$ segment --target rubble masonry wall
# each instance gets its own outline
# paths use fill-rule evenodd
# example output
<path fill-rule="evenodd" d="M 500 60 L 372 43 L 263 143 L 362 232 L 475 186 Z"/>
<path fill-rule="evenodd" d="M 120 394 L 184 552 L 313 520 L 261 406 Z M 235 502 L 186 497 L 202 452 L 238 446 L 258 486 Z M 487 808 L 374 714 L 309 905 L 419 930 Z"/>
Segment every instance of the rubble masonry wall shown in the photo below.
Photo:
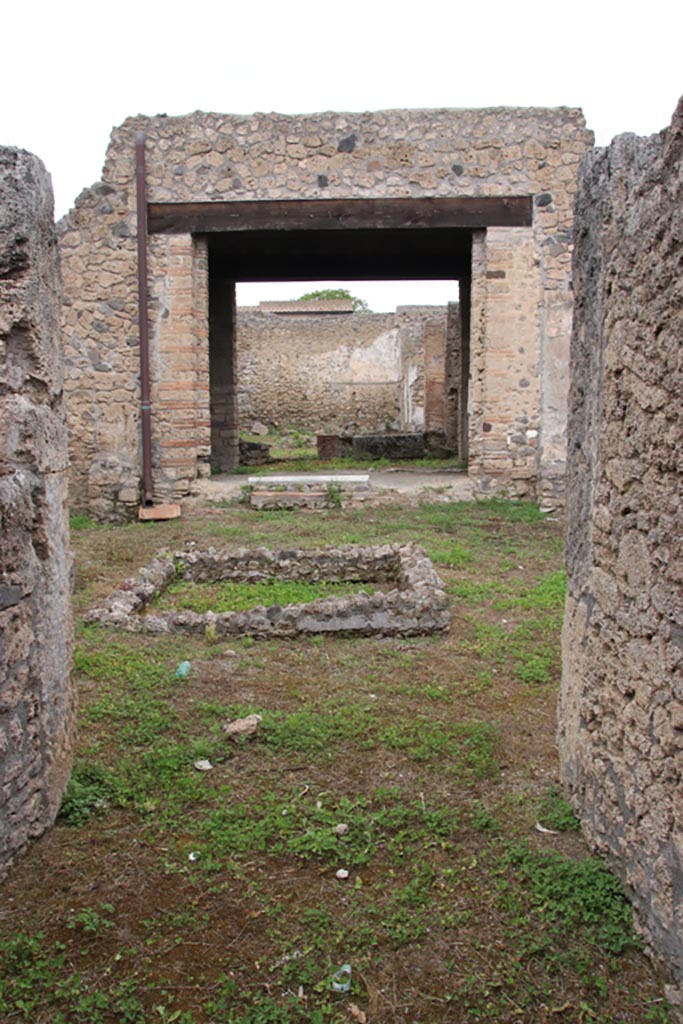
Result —
<path fill-rule="evenodd" d="M 568 591 L 563 642 L 563 670 L 559 742 L 564 775 L 590 840 L 611 859 L 629 887 L 649 937 L 683 982 L 683 507 L 681 485 L 683 449 L 683 100 L 669 130 L 645 139 L 626 134 L 584 159 L 576 210 L 575 301 L 569 426 L 568 491 Z"/>
<path fill-rule="evenodd" d="M 70 770 L 74 743 L 74 704 L 69 682 L 71 665 L 70 562 L 66 507 L 67 485 L 67 443 L 63 396 L 63 358 L 60 330 L 60 301 L 51 181 L 38 158 L 14 148 L 0 148 L 0 880 L 16 854 L 54 820 Z"/>
<path fill-rule="evenodd" d="M 436 363 L 440 356 L 442 404 L 445 359 L 446 307 L 402 307 L 395 313 L 374 313 L 282 315 L 245 307 L 237 309 L 237 399 L 240 422 L 245 428 L 254 420 L 281 426 L 289 425 L 322 433 L 346 431 L 425 430 L 425 338 L 436 334 Z"/>
<path fill-rule="evenodd" d="M 134 152 L 136 131 L 146 131 L 149 202 L 206 202 L 224 200 L 497 196 L 533 196 L 533 226 L 479 232 L 473 257 L 471 378 L 469 422 L 470 471 L 479 493 L 505 492 L 539 499 L 561 495 L 564 471 L 568 353 L 572 305 L 571 282 L 572 211 L 579 161 L 593 141 L 577 108 L 394 110 L 366 113 L 328 113 L 294 116 L 273 113 L 242 116 L 198 112 L 181 117 L 132 117 L 113 131 L 101 181 L 83 192 L 60 226 L 64 290 L 66 377 L 74 500 L 99 515 L 115 517 L 133 511 L 139 499 L 138 353 Z M 149 245 L 154 484 L 158 500 L 191 492 L 194 479 L 209 472 L 211 433 L 209 406 L 207 261 L 205 238 L 187 235 L 154 235 Z"/>

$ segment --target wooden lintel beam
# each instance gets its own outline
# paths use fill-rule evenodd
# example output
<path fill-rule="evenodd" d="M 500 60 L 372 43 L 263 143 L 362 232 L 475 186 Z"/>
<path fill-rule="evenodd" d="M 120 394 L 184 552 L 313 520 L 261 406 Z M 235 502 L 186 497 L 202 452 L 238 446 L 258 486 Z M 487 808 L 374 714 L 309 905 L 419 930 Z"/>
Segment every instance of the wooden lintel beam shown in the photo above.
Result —
<path fill-rule="evenodd" d="M 194 233 L 260 231 L 391 229 L 411 229 L 430 228 L 471 229 L 494 227 L 524 227 L 532 225 L 532 196 L 510 196 L 506 197 L 475 197 L 372 199 L 289 200 L 265 200 L 174 203 L 148 203 L 148 229 L 150 233 Z"/>

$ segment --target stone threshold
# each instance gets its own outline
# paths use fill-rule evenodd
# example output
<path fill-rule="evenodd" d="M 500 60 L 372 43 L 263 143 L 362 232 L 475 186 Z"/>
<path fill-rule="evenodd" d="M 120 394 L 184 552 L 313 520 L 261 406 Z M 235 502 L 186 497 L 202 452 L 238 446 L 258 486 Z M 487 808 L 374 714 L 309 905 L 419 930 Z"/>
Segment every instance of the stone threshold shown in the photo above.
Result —
<path fill-rule="evenodd" d="M 361 491 L 370 489 L 370 473 L 308 473 L 306 474 L 275 474 L 264 476 L 251 476 L 247 478 L 249 486 L 261 491 L 268 490 L 319 490 L 330 486 L 338 487 L 342 490 Z"/>

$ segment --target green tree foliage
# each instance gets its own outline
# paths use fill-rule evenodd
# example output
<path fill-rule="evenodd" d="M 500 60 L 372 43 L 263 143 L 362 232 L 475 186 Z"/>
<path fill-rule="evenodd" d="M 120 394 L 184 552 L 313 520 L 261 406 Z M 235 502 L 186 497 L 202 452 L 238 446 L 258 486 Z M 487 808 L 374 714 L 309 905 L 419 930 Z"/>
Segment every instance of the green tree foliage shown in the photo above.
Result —
<path fill-rule="evenodd" d="M 309 292 L 299 297 L 298 301 L 331 300 L 350 300 L 353 304 L 353 308 L 355 312 L 369 312 L 370 310 L 367 302 L 364 300 L 352 295 L 347 289 L 340 288 L 334 289 L 322 289 Z"/>

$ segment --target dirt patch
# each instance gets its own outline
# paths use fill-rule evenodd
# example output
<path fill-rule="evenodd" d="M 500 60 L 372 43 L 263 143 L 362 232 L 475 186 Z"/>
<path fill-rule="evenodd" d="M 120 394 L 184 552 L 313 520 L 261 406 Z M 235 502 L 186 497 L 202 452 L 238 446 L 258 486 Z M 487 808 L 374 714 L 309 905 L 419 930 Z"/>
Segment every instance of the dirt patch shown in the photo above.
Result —
<path fill-rule="evenodd" d="M 588 853 L 557 787 L 555 716 L 562 608 L 561 527 L 532 508 L 497 502 L 474 505 L 427 504 L 307 515 L 272 513 L 257 520 L 245 508 L 214 509 L 167 524 L 77 529 L 77 611 L 82 612 L 162 548 L 231 543 L 249 534 L 251 543 L 274 546 L 417 541 L 427 549 L 447 587 L 452 609 L 450 629 L 439 637 L 333 637 L 216 641 L 204 637 L 143 637 L 80 626 L 75 666 L 81 699 L 80 753 L 59 825 L 33 847 L 4 886 L 0 917 L 0 1020 L 145 1024 L 155 1019 L 191 1024 L 339 1024 L 365 1018 L 372 1024 L 573 1021 L 634 1024 L 669 1021 L 660 977 L 639 948 L 617 882 Z M 222 732 L 225 722 L 256 711 L 263 719 L 255 738 L 235 745 Z M 346 962 L 352 969 L 351 990 L 340 994 L 331 989 L 331 977 Z M 177 679 L 176 668 L 187 659 L 190 674 Z M 195 770 L 197 759 L 209 760 L 211 771 Z"/>

